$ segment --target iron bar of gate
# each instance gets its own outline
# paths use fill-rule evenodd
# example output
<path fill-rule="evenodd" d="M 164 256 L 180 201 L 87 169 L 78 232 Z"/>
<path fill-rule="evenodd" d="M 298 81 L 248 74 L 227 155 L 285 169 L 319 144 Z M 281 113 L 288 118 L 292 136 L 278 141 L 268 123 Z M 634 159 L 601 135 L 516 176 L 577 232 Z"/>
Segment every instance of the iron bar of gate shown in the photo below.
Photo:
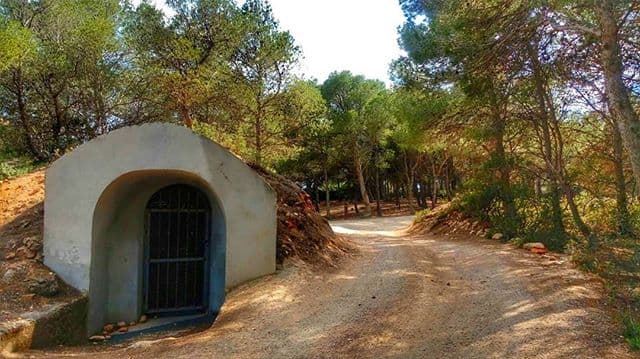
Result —
<path fill-rule="evenodd" d="M 180 254 L 179 255 L 180 244 L 181 238 L 183 238 L 181 231 L 181 217 L 182 203 L 181 201 L 182 189 L 178 187 L 177 194 L 177 205 L 178 209 L 176 213 L 176 219 L 177 223 L 176 224 L 177 227 L 176 232 L 177 233 L 176 240 L 176 247 L 175 251 L 176 253 L 175 257 L 178 258 Z M 179 263 L 176 261 L 174 271 L 175 269 L 175 282 L 174 284 L 175 292 L 173 296 L 174 301 L 173 308 L 178 306 L 177 298 L 178 294 L 178 286 L 179 280 L 178 282 Z"/>
<path fill-rule="evenodd" d="M 149 259 L 150 263 L 166 263 L 185 262 L 189 262 L 202 261 L 206 258 L 202 257 L 185 257 L 183 258 L 169 258 L 153 259 Z"/>
<path fill-rule="evenodd" d="M 176 213 L 176 209 L 150 209 L 148 210 L 152 213 Z M 208 211 L 209 210 L 193 209 L 182 209 L 181 208 L 180 213 L 207 213 Z"/>
<path fill-rule="evenodd" d="M 155 283 L 150 283 L 147 279 L 145 304 L 147 313 L 163 313 L 206 308 L 206 292 L 208 276 L 206 269 L 208 260 L 206 244 L 210 235 L 209 210 L 201 208 L 206 204 L 206 197 L 201 193 L 192 191 L 184 186 L 178 185 L 160 191 L 150 204 L 147 214 L 148 222 L 146 259 L 147 258 L 146 270 L 147 278 L 155 277 Z M 148 293 L 155 293 L 154 299 Z M 204 229 L 201 223 L 202 219 L 205 223 Z M 163 249 L 160 243 L 166 244 Z M 152 234 L 153 228 L 158 230 Z"/>
<path fill-rule="evenodd" d="M 192 297 L 191 295 L 192 300 L 196 300 L 197 296 L 197 278 L 196 278 L 192 278 Z M 200 231 L 199 226 L 200 228 L 200 215 L 199 215 L 195 217 L 196 219 L 196 238 L 200 238 Z M 194 250 L 195 251 L 199 250 L 198 249 L 198 243 L 194 243 L 196 246 Z M 196 268 L 194 265 L 193 271 L 194 277 L 195 277 Z"/>
<path fill-rule="evenodd" d="M 160 301 L 160 268 L 159 266 L 155 266 L 156 278 L 155 287 L 156 291 L 156 295 L 154 299 L 155 304 L 154 302 L 156 308 L 159 307 Z M 161 238 L 162 230 L 162 221 L 160 221 L 156 216 L 156 221 L 158 224 L 158 230 L 156 234 L 158 237 L 158 242 L 162 237 Z M 156 249 L 156 255 L 159 254 L 157 253 L 158 249 Z"/>

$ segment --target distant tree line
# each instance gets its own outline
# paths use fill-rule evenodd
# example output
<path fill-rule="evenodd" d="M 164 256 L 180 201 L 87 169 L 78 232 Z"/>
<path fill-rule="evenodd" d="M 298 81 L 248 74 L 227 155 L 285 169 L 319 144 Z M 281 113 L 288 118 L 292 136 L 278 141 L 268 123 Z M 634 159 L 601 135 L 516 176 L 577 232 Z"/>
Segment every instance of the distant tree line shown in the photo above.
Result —
<path fill-rule="evenodd" d="M 295 69 L 302 54 L 290 34 L 280 29 L 267 1 L 249 0 L 240 5 L 232 0 L 167 0 L 170 16 L 145 1 L 138 6 L 116 0 L 52 0 L 34 1 L 0 0 L 0 140 L 5 154 L 25 154 L 39 162 L 51 161 L 79 144 L 119 127 L 157 121 L 181 124 L 215 140 L 247 160 L 279 171 L 297 180 L 320 201 L 334 199 L 365 203 L 365 214 L 371 213 L 371 203 L 408 197 L 413 208 L 435 205 L 439 195 L 451 196 L 452 184 L 456 183 L 452 159 L 438 146 L 425 145 L 413 127 L 421 114 L 412 93 L 390 91 L 382 82 L 346 72 L 335 72 L 322 84 L 297 77 Z"/>
<path fill-rule="evenodd" d="M 604 0 L 592 1 L 436 1 L 400 0 L 407 20 L 400 32 L 400 42 L 408 55 L 393 63 L 393 71 L 398 88 L 416 94 L 412 99 L 422 98 L 415 106 L 430 114 L 420 115 L 413 129 L 428 143 L 437 137 L 444 152 L 454 160 L 456 173 L 464 179 L 459 206 L 469 214 L 489 221 L 509 238 L 527 236 L 558 248 L 582 244 L 594 251 L 603 235 L 632 235 L 637 227 L 640 172 L 640 121 L 638 117 L 640 2 Z"/>
<path fill-rule="evenodd" d="M 121 126 L 159 121 L 179 123 L 203 133 L 232 148 L 249 160 L 268 165 L 290 153 L 299 130 L 323 111 L 324 105 L 318 89 L 314 84 L 296 77 L 292 74 L 301 52 L 288 32 L 280 30 L 268 3 L 260 0 L 248 0 L 241 6 L 232 0 L 166 1 L 173 13 L 170 17 L 145 1 L 135 8 L 129 3 L 116 0 L 48 0 L 36 1 L 2 0 L 0 4 L 0 117 L 4 120 L 3 143 L 28 153 L 37 161 L 49 161 L 76 145 Z"/>
<path fill-rule="evenodd" d="M 240 6 L 233 0 L 166 1 L 173 13 L 170 17 L 146 2 L 136 6 L 115 0 L 52 0 L 32 1 L 0 0 L 0 140 L 5 152 L 27 153 L 37 161 L 49 161 L 79 144 L 121 126 L 159 121 L 183 124 L 233 150 L 243 158 L 277 171 L 299 182 L 323 207 L 332 200 L 364 204 L 364 214 L 380 213 L 380 201 L 404 202 L 415 209 L 435 207 L 440 201 L 456 198 L 456 205 L 467 214 L 486 221 L 509 238 L 526 236 L 562 249 L 575 244 L 597 249 L 603 234 L 632 236 L 637 228 L 640 169 L 640 121 L 638 117 L 640 4 L 636 1 L 438 1 L 400 0 L 406 19 L 398 40 L 407 55 L 392 62 L 391 72 L 395 86 L 390 90 L 384 83 L 346 71 L 333 73 L 322 84 L 295 76 L 297 63 L 302 55 L 290 33 L 280 29 L 267 1 L 249 0 Z"/>

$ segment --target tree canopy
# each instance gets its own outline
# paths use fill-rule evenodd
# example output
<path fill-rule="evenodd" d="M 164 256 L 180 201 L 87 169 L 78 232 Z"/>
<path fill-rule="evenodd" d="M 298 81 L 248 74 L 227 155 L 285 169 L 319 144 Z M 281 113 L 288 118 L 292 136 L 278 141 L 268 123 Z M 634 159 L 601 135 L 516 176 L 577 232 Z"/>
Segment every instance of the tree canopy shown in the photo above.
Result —
<path fill-rule="evenodd" d="M 291 34 L 281 28 L 268 1 L 197 0 L 167 1 L 172 17 L 145 1 L 138 5 L 110 0 L 64 0 L 24 1 L 6 0 L 0 2 L 0 137 L 4 156 L 25 155 L 37 162 L 49 162 L 80 143 L 122 126 L 162 120 L 188 126 L 222 144 L 246 160 L 257 163 L 293 178 L 328 207 L 331 199 L 365 204 L 364 214 L 371 214 L 373 200 L 379 215 L 380 201 L 405 201 L 412 209 L 433 208 L 442 200 L 452 199 L 465 214 L 488 222 L 508 237 L 542 241 L 561 250 L 576 245 L 597 248 L 604 235 L 631 235 L 635 233 L 640 162 L 640 121 L 638 117 L 638 1 L 426 1 L 399 0 L 406 19 L 397 36 L 406 55 L 389 64 L 393 86 L 339 68 L 321 81 L 305 78 L 297 68 L 303 53 Z"/>

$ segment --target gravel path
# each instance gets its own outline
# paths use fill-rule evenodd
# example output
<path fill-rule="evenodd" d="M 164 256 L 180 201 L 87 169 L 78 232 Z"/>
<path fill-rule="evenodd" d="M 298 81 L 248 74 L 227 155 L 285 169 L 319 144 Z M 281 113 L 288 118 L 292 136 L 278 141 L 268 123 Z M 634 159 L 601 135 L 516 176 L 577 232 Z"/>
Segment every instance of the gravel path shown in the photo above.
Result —
<path fill-rule="evenodd" d="M 571 268 L 563 257 L 535 255 L 504 245 L 476 239 L 455 239 L 405 235 L 397 231 L 411 223 L 411 217 L 389 218 L 333 222 L 334 230 L 350 237 L 361 249 L 357 256 L 347 259 L 339 269 L 324 273 L 289 268 L 275 275 L 250 283 L 231 292 L 219 318 L 211 329 L 176 339 L 171 338 L 158 341 L 139 341 L 125 346 L 88 350 L 93 358 L 107 357 L 252 358 L 618 358 L 634 357 L 627 350 L 608 312 L 599 282 Z M 83 356 L 82 352 L 74 350 L 66 355 Z M 37 353 L 31 354 L 64 355 L 60 353 Z"/>

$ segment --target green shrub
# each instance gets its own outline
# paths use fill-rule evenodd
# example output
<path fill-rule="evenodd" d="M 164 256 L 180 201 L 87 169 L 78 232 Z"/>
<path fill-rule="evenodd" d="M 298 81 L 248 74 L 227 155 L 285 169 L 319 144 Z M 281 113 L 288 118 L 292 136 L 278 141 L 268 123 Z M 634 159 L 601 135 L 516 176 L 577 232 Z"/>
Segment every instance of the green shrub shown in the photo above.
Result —
<path fill-rule="evenodd" d="M 625 315 L 623 318 L 624 331 L 623 334 L 630 346 L 634 350 L 640 350 L 640 323 L 636 322 L 630 315 Z"/>
<path fill-rule="evenodd" d="M 20 176 L 28 173 L 34 170 L 36 166 L 33 161 L 29 158 L 25 156 L 15 157 L 10 157 L 1 153 L 0 154 L 0 180 Z"/>
<path fill-rule="evenodd" d="M 527 243 L 525 239 L 519 237 L 515 237 L 511 239 L 508 242 L 517 247 L 521 247 L 525 244 L 523 243 Z"/>
<path fill-rule="evenodd" d="M 418 223 L 422 222 L 425 218 L 426 217 L 430 214 L 431 210 L 427 208 L 427 209 L 420 210 L 415 213 L 415 217 L 414 222 Z"/>

